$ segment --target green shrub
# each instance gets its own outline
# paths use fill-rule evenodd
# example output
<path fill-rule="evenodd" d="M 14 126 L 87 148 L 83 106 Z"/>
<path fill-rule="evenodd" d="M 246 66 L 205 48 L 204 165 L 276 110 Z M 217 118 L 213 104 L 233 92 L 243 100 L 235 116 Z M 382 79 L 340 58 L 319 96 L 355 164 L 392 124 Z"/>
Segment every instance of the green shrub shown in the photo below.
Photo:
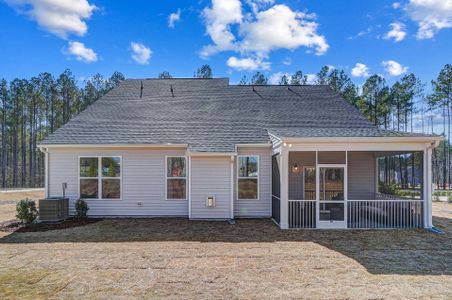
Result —
<path fill-rule="evenodd" d="M 397 190 L 397 186 L 394 184 L 388 184 L 381 182 L 379 184 L 379 192 L 384 194 L 395 195 Z"/>
<path fill-rule="evenodd" d="M 80 200 L 77 200 L 75 204 L 76 216 L 77 219 L 83 219 L 87 218 L 87 213 L 89 209 L 87 202 L 83 200 L 79 199 Z"/>
<path fill-rule="evenodd" d="M 16 218 L 20 220 L 23 224 L 27 225 L 33 223 L 36 219 L 38 215 L 38 211 L 37 210 L 35 201 L 34 201 L 27 198 L 22 200 L 21 200 L 17 203 L 16 208 Z"/>

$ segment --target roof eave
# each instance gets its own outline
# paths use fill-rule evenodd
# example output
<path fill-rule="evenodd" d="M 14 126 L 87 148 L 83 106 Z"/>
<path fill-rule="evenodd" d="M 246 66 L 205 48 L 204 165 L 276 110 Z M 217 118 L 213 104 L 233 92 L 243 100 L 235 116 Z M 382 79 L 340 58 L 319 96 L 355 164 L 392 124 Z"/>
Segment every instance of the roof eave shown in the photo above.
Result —
<path fill-rule="evenodd" d="M 337 143 L 351 142 L 352 143 L 366 143 L 370 142 L 383 143 L 401 143 L 409 142 L 430 143 L 434 142 L 437 143 L 445 139 L 441 136 L 399 136 L 397 137 L 279 137 L 277 138 L 283 142 L 290 143 L 299 143 L 303 142 L 310 143 L 320 142 Z"/>

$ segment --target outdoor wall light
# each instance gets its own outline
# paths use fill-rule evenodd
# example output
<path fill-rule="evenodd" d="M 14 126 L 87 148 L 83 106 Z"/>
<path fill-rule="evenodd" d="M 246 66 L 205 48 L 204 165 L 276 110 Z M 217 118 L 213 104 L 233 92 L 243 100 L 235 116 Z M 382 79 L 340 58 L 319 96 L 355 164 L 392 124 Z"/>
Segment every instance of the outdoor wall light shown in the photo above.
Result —
<path fill-rule="evenodd" d="M 208 198 L 207 196 L 206 205 L 206 206 L 210 208 L 215 207 L 215 197 L 211 196 L 209 196 Z"/>
<path fill-rule="evenodd" d="M 298 174 L 300 171 L 300 166 L 296 163 L 294 164 L 293 164 L 291 169 L 292 173 Z"/>

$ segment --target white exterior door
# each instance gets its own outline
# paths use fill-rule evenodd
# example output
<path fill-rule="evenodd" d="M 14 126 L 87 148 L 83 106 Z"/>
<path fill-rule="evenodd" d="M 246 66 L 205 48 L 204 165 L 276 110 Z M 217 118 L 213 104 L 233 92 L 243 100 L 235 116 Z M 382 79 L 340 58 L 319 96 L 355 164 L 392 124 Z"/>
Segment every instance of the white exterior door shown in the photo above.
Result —
<path fill-rule="evenodd" d="M 317 214 L 316 218 L 317 228 L 329 229 L 336 228 L 334 229 L 347 228 L 347 171 L 346 164 L 318 164 L 316 172 L 316 192 Z"/>

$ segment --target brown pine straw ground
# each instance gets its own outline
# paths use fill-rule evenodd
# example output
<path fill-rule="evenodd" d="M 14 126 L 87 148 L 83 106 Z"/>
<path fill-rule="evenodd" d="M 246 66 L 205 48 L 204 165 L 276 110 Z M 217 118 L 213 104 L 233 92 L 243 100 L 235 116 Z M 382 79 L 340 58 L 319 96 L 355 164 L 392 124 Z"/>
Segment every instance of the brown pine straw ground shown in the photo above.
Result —
<path fill-rule="evenodd" d="M 43 299 L 79 298 L 86 299 L 175 298 L 190 299 L 213 298 L 246 298 L 385 299 L 452 299 L 452 204 L 434 202 L 434 223 L 446 232 L 440 235 L 423 230 L 325 231 L 301 230 L 281 231 L 269 220 L 238 220 L 235 226 L 222 222 L 189 221 L 184 219 L 108 219 L 81 227 L 41 232 L 12 233 L 0 232 L 0 299 Z"/>

